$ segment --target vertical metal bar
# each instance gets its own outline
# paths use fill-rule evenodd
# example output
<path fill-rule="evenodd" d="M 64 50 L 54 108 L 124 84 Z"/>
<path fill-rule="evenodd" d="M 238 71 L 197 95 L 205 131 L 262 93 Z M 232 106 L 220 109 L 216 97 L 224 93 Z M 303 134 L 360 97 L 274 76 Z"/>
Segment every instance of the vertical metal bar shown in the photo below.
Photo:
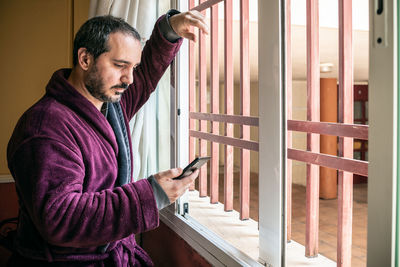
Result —
<path fill-rule="evenodd" d="M 353 65 L 352 42 L 352 1 L 344 0 L 339 0 L 339 122 L 344 123 L 353 123 L 353 103 L 354 99 L 353 80 Z M 353 174 L 349 172 L 339 171 L 338 187 L 338 222 L 337 255 L 337 266 L 351 266 L 352 227 L 352 214 L 353 192 Z M 353 158 L 353 138 L 339 138 L 339 157 Z"/>
<path fill-rule="evenodd" d="M 189 42 L 189 112 L 194 112 L 195 110 L 195 74 L 196 69 L 195 64 L 195 46 L 194 42 Z M 195 157 L 195 138 L 193 137 L 189 137 L 189 162 L 193 161 Z M 195 130 L 195 122 L 193 119 L 189 119 L 189 130 Z M 193 8 L 194 6 L 194 0 L 189 0 L 189 9 Z M 194 190 L 195 186 L 194 183 L 190 186 L 190 190 Z"/>
<path fill-rule="evenodd" d="M 206 43 L 206 39 L 205 34 L 199 31 L 199 87 L 200 93 L 199 102 L 200 112 L 207 113 L 207 70 Z M 199 193 L 200 197 L 207 197 L 207 169 L 206 164 L 200 168 L 199 179 Z M 207 141 L 200 138 L 199 143 L 199 152 L 200 156 L 207 156 Z M 201 119 L 200 124 L 200 131 L 207 132 L 207 121 Z M 198 4 L 202 3 L 207 0 L 200 0 Z M 200 12 L 205 16 L 205 11 Z"/>
<path fill-rule="evenodd" d="M 319 82 L 320 78 L 319 69 L 319 23 L 318 0 L 307 0 L 307 120 L 312 121 L 319 121 L 320 115 L 320 107 Z M 318 255 L 318 240 L 319 218 L 319 165 L 307 164 L 306 211 L 306 256 L 313 257 Z M 307 136 L 307 151 L 319 152 L 319 135 L 308 133 Z"/>
<path fill-rule="evenodd" d="M 286 0 L 286 43 L 285 41 L 286 49 L 286 89 L 287 105 L 286 103 L 287 111 L 287 120 L 292 120 L 292 64 L 291 41 L 291 0 Z M 292 226 L 291 228 L 292 220 L 292 160 L 287 159 L 287 214 L 287 241 L 291 241 Z M 292 131 L 287 131 L 287 148 L 292 148 Z"/>
<path fill-rule="evenodd" d="M 250 78 L 249 55 L 249 0 L 241 0 L 240 3 L 240 80 L 241 102 L 241 115 L 246 116 L 250 116 Z M 245 220 L 249 219 L 250 188 L 250 151 L 245 149 L 241 149 L 240 187 L 240 219 Z M 241 138 L 245 140 L 250 140 L 250 126 L 246 125 L 241 125 Z"/>
<path fill-rule="evenodd" d="M 233 39 L 232 35 L 233 15 L 233 11 L 232 0 L 224 0 L 224 13 L 225 17 L 224 24 L 224 38 L 225 36 L 224 44 L 225 56 L 224 54 L 225 72 L 225 114 L 233 115 L 233 103 L 234 99 L 233 90 L 234 83 L 233 76 Z M 229 211 L 233 210 L 233 147 L 226 144 L 225 149 L 225 155 L 224 178 L 224 210 Z M 233 125 L 230 123 L 226 123 L 225 130 L 225 135 L 229 137 L 233 137 Z"/>
<path fill-rule="evenodd" d="M 219 77 L 218 36 L 218 4 L 211 6 L 211 94 L 212 108 L 211 112 L 214 114 L 219 114 Z M 212 156 L 210 170 L 211 175 L 210 176 L 210 203 L 218 203 L 219 195 L 219 143 L 212 142 L 211 147 L 211 154 Z M 212 123 L 212 133 L 219 136 L 219 123 L 214 121 Z"/>

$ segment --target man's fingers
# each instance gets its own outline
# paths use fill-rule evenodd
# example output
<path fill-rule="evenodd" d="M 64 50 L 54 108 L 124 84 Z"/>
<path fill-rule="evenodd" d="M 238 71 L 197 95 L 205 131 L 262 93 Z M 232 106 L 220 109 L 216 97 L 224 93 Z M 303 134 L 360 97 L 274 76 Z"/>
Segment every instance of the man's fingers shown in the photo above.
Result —
<path fill-rule="evenodd" d="M 196 10 L 190 10 L 192 11 L 188 11 L 187 14 L 189 14 L 189 15 L 194 17 L 200 19 L 204 20 L 205 16 L 200 12 Z"/>
<path fill-rule="evenodd" d="M 175 168 L 170 170 L 171 172 L 169 176 L 169 178 L 174 178 L 178 176 L 182 173 L 182 168 Z"/>
<path fill-rule="evenodd" d="M 194 34 L 190 32 L 185 32 L 187 33 L 182 34 L 182 38 L 183 37 L 192 41 L 195 42 L 197 41 L 197 36 Z"/>
<path fill-rule="evenodd" d="M 178 14 L 170 17 L 170 24 L 173 30 L 180 36 L 188 39 L 194 41 L 197 39 L 195 35 L 192 31 L 191 27 L 195 27 L 201 30 L 204 34 L 209 34 L 209 28 L 205 20 L 204 15 L 197 11 L 189 11 L 184 13 Z"/>
<path fill-rule="evenodd" d="M 161 172 L 160 172 L 154 175 L 155 176 L 158 178 L 174 178 L 178 176 L 182 173 L 182 169 L 180 168 L 176 168 Z"/>
<path fill-rule="evenodd" d="M 190 185 L 197 177 L 199 173 L 199 172 L 198 168 L 197 170 L 193 172 L 193 173 L 186 177 L 182 179 L 181 180 L 185 187 L 191 186 Z"/>
<path fill-rule="evenodd" d="M 176 168 L 155 174 L 154 176 L 159 184 L 167 195 L 171 203 L 179 197 L 189 188 L 191 183 L 195 180 L 199 173 L 198 169 L 188 176 L 179 180 L 173 180 L 173 178 L 178 177 L 182 172 L 182 168 Z"/>
<path fill-rule="evenodd" d="M 209 28 L 207 24 L 204 19 L 205 18 L 200 18 L 191 16 L 187 16 L 189 17 L 186 17 L 189 25 L 194 26 L 198 28 L 204 32 L 205 34 L 209 34 Z"/>

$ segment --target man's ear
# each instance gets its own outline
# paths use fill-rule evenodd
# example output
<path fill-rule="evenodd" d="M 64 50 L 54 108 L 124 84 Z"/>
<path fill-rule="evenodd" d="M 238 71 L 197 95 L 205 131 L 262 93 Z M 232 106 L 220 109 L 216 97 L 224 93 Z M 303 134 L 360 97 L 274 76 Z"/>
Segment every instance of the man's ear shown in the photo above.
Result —
<path fill-rule="evenodd" d="M 93 59 L 93 55 L 88 52 L 86 48 L 82 47 L 78 49 L 78 65 L 85 71 L 89 69 L 89 67 L 92 63 Z"/>

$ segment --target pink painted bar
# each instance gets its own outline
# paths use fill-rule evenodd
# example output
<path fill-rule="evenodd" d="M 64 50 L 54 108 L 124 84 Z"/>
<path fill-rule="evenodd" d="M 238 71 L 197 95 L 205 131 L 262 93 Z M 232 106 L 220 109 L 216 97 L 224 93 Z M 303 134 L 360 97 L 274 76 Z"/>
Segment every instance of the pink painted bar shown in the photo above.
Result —
<path fill-rule="evenodd" d="M 287 125 L 289 131 L 296 131 L 314 133 L 337 136 L 355 138 L 364 140 L 368 140 L 368 131 L 369 127 L 368 125 L 350 124 L 337 123 L 319 122 L 302 121 L 292 120 L 288 120 Z"/>
<path fill-rule="evenodd" d="M 196 87 L 195 80 L 196 71 L 195 60 L 195 46 L 194 42 L 189 42 L 189 112 L 194 112 L 195 110 L 195 85 Z M 195 138 L 191 137 L 189 137 L 189 162 L 193 161 L 195 157 Z M 193 119 L 189 119 L 189 130 L 195 130 L 195 122 Z M 193 7 L 194 7 L 194 0 L 189 0 L 189 9 Z M 192 192 L 195 188 L 194 182 L 190 187 L 190 189 Z"/>
<path fill-rule="evenodd" d="M 320 111 L 319 107 L 320 103 L 319 86 L 320 75 L 319 74 L 319 23 L 318 0 L 307 0 L 307 119 L 310 121 L 319 121 Z M 312 164 L 307 164 L 306 200 L 306 251 L 305 253 L 307 257 L 313 257 L 318 255 L 318 240 L 319 218 L 319 166 Z M 307 150 L 315 153 L 319 153 L 319 135 L 310 133 L 307 133 Z"/>
<path fill-rule="evenodd" d="M 240 0 L 240 81 L 241 103 L 241 116 L 250 116 L 250 73 L 249 50 L 249 0 Z M 249 213 L 250 209 L 249 205 L 250 201 L 250 151 L 245 149 L 240 149 L 241 158 L 240 181 L 240 219 L 245 220 L 249 219 Z M 241 137 L 244 140 L 250 140 L 250 127 L 246 125 L 240 125 Z"/>
<path fill-rule="evenodd" d="M 368 162 L 352 159 L 323 154 L 300 150 L 294 149 L 288 149 L 287 157 L 293 160 L 309 163 L 334 169 L 340 170 L 365 176 L 368 176 Z"/>
<path fill-rule="evenodd" d="M 207 113 L 207 69 L 206 38 L 205 34 L 199 31 L 199 87 L 200 93 L 199 102 L 200 112 Z M 200 197 L 207 197 L 207 164 L 205 164 L 200 168 L 199 179 L 198 177 L 199 185 L 199 193 Z M 199 139 L 199 153 L 201 157 L 207 156 L 207 141 L 203 139 Z M 207 132 L 207 121 L 200 121 L 200 131 Z M 200 0 L 200 4 L 204 2 L 204 0 Z M 205 11 L 202 11 L 202 14 L 205 15 Z"/>
<path fill-rule="evenodd" d="M 189 135 L 196 138 L 200 138 L 206 140 L 219 143 L 244 149 L 255 151 L 259 151 L 259 146 L 258 142 L 251 141 L 239 139 L 237 138 L 211 134 L 209 133 L 197 131 L 191 131 L 190 130 Z"/>
<path fill-rule="evenodd" d="M 258 126 L 259 124 L 259 119 L 258 117 L 250 116 L 232 115 L 218 114 L 205 113 L 195 112 L 190 112 L 189 114 L 189 118 L 192 119 L 215 121 L 229 123 L 245 125 L 254 126 Z"/>
<path fill-rule="evenodd" d="M 292 62 L 291 39 L 291 0 L 286 0 L 286 18 L 285 22 L 286 24 L 286 43 L 285 41 L 286 49 L 286 94 L 287 120 L 292 120 Z M 286 182 L 287 194 L 287 213 L 287 241 L 291 241 L 292 226 L 291 228 L 292 220 L 292 161 L 289 159 L 287 159 L 287 178 Z M 292 148 L 292 133 L 288 128 L 287 135 L 287 148 Z"/>
<path fill-rule="evenodd" d="M 233 9 L 232 0 L 224 0 L 224 18 L 225 16 L 224 25 L 224 50 L 225 52 L 224 57 L 225 79 L 225 114 L 232 115 L 233 113 L 233 100 L 234 95 L 233 93 L 234 79 L 233 75 L 234 71 L 233 66 L 233 19 Z M 233 147 L 227 144 L 225 147 L 224 182 L 224 211 L 233 211 Z M 233 137 L 233 125 L 229 123 L 226 123 L 225 130 L 225 135 L 228 137 Z"/>
<path fill-rule="evenodd" d="M 353 124 L 353 105 L 354 101 L 353 78 L 352 25 L 352 1 L 346 0 L 339 0 L 339 122 Z M 339 170 L 338 181 L 338 218 L 337 251 L 337 266 L 351 267 L 352 230 L 353 180 L 353 173 Z M 353 158 L 353 138 L 341 137 L 339 140 L 339 156 L 347 158 Z"/>
<path fill-rule="evenodd" d="M 218 4 L 211 6 L 211 99 L 212 105 L 211 111 L 214 115 L 219 113 L 219 72 L 218 49 Z M 215 142 L 211 142 L 211 157 L 212 155 L 210 170 L 211 175 L 210 178 L 210 203 L 218 203 L 219 197 L 219 144 Z M 212 133 L 219 136 L 219 123 L 213 120 L 212 125 Z"/>
<path fill-rule="evenodd" d="M 224 1 L 222 0 L 208 0 L 203 2 L 197 6 L 193 8 L 189 8 L 192 10 L 202 11 L 214 6 L 220 2 Z"/>

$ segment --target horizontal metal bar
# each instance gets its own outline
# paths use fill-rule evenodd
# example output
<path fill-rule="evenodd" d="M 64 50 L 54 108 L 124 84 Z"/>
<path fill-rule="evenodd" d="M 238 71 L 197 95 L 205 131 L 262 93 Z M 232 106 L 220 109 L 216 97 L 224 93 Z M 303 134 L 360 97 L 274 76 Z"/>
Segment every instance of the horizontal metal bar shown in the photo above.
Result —
<path fill-rule="evenodd" d="M 258 126 L 259 121 L 258 117 L 249 116 L 235 115 L 215 114 L 211 113 L 189 112 L 189 118 L 192 119 L 215 121 L 229 123 L 238 124 L 243 125 Z"/>
<path fill-rule="evenodd" d="M 207 1 L 206 1 L 191 9 L 192 10 L 196 10 L 200 12 L 208 8 L 209 8 L 214 5 L 219 3 L 220 2 L 224 1 L 222 0 L 209 0 Z"/>
<path fill-rule="evenodd" d="M 368 176 L 368 162 L 338 157 L 324 154 L 316 153 L 294 149 L 287 149 L 287 158 L 290 159 L 308 163 L 326 167 L 335 169 L 349 172 L 365 176 Z"/>
<path fill-rule="evenodd" d="M 350 137 L 364 140 L 368 140 L 368 132 L 369 126 L 367 125 L 350 124 L 338 123 L 320 122 L 302 121 L 292 120 L 288 120 L 287 123 L 288 130 L 312 133 L 345 137 Z"/>
<path fill-rule="evenodd" d="M 223 136 L 207 133 L 198 131 L 190 130 L 189 133 L 190 136 L 193 137 L 218 143 L 234 146 L 239 148 L 246 149 L 254 151 L 258 151 L 259 150 L 259 146 L 258 142 L 251 141 L 230 137 Z"/>

